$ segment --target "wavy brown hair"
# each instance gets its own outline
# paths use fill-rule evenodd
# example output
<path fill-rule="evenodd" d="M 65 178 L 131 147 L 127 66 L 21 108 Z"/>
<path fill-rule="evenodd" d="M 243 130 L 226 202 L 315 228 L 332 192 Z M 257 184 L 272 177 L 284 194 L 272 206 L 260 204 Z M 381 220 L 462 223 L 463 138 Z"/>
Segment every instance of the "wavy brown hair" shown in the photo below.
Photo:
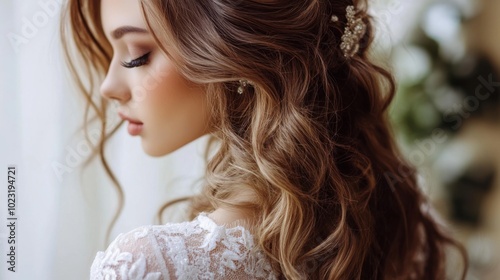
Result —
<path fill-rule="evenodd" d="M 395 93 L 395 83 L 391 74 L 373 62 L 368 52 L 373 36 L 372 18 L 367 14 L 367 1 L 318 0 L 145 0 L 140 2 L 148 27 L 162 51 L 175 63 L 180 73 L 187 79 L 205 86 L 212 114 L 212 143 L 219 143 L 215 155 L 209 158 L 202 193 L 189 199 L 192 218 L 201 211 L 211 211 L 221 206 L 251 211 L 255 220 L 255 237 L 279 274 L 288 279 L 444 279 L 447 246 L 458 248 L 468 266 L 463 247 L 451 238 L 427 211 L 428 202 L 416 182 L 415 169 L 400 157 L 389 127 L 387 109 Z M 93 100 L 97 82 L 102 81 L 112 58 L 112 50 L 103 33 L 98 0 L 71 0 L 68 4 L 62 26 L 63 40 L 71 69 L 88 101 L 87 112 L 93 110 L 102 123 L 102 135 L 97 152 L 116 185 L 120 189 L 103 155 L 105 141 L 113 133 L 106 134 L 106 100 Z M 346 7 L 354 3 L 369 28 L 361 41 L 359 54 L 347 60 L 339 47 L 342 34 Z M 243 96 L 235 93 L 238 79 L 248 79 L 254 84 Z M 237 194 L 250 191 L 254 198 L 249 201 L 237 201 Z M 86 75 L 80 74 L 75 55 L 85 63 Z M 339 22 L 331 23 L 330 15 L 338 15 Z M 75 43 L 75 54 L 68 45 L 70 40 Z"/>

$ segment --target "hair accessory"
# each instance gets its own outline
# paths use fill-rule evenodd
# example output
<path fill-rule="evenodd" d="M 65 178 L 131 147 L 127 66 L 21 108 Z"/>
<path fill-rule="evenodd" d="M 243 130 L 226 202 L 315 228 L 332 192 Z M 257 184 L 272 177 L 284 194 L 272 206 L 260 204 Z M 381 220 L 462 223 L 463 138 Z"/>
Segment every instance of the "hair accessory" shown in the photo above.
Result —
<path fill-rule="evenodd" d="M 359 42 L 364 35 L 366 31 L 366 25 L 363 21 L 361 17 L 356 17 L 356 12 L 354 6 L 350 5 L 346 7 L 346 15 L 347 23 L 344 32 L 343 36 L 341 38 L 342 43 L 341 43 L 340 47 L 343 52 L 345 57 L 349 58 L 353 56 L 358 52 L 359 48 Z M 331 18 L 331 22 L 336 22 L 340 19 L 334 14 Z"/>
<path fill-rule="evenodd" d="M 239 82 L 239 86 L 237 90 L 237 91 L 239 94 L 243 94 L 248 85 L 253 85 L 247 80 L 240 79 Z"/>

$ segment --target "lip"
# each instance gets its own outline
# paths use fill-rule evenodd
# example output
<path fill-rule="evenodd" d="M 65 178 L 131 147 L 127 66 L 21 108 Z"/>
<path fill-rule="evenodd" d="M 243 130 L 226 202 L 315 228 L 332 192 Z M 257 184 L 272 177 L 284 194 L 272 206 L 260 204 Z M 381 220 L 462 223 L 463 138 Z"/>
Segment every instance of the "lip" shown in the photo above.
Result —
<path fill-rule="evenodd" d="M 136 136 L 140 134 L 142 132 L 143 128 L 143 123 L 135 119 L 129 117 L 120 112 L 117 114 L 124 120 L 129 122 L 128 127 L 128 133 L 132 136 Z"/>
<path fill-rule="evenodd" d="M 127 116 L 120 112 L 118 114 L 122 120 L 125 120 L 131 122 L 129 123 L 138 124 L 144 124 L 138 120 L 131 118 Z"/>

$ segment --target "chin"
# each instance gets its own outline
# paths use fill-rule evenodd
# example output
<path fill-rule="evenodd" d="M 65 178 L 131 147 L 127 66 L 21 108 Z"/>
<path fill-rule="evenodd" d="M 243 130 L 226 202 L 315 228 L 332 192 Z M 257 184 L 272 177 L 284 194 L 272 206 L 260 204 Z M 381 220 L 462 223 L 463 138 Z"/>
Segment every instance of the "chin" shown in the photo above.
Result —
<path fill-rule="evenodd" d="M 155 145 L 151 145 L 151 143 L 147 143 L 147 142 L 143 140 L 142 143 L 142 147 L 144 152 L 148 155 L 152 157 L 160 157 L 165 156 L 178 149 L 168 149 L 169 147 Z"/>
<path fill-rule="evenodd" d="M 152 157 L 159 157 L 168 155 L 174 152 L 192 142 L 198 139 L 205 134 L 189 137 L 173 139 L 169 139 L 172 141 L 147 141 L 152 140 L 144 137 L 141 138 L 141 142 L 144 152 L 148 155 Z"/>
<path fill-rule="evenodd" d="M 142 147 L 143 149 L 146 154 L 152 157 L 160 157 L 168 155 L 174 152 L 183 147 L 193 141 L 183 141 L 176 143 L 160 142 L 162 143 L 152 143 L 142 138 L 142 143 L 141 141 Z"/>

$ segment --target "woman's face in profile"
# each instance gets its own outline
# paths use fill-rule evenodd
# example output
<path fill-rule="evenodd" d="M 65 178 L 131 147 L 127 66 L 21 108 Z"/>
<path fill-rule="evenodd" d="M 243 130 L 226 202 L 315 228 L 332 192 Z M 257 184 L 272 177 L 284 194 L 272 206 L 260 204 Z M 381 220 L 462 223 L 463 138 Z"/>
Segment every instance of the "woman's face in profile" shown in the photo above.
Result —
<path fill-rule="evenodd" d="M 109 99 L 117 100 L 120 104 L 119 113 L 121 117 L 127 119 L 128 131 L 132 135 L 141 137 L 143 150 L 151 156 L 160 156 L 165 155 L 208 133 L 209 112 L 206 103 L 206 96 L 204 91 L 201 87 L 190 82 L 181 76 L 168 58 L 157 46 L 148 30 L 142 14 L 139 0 L 101 0 L 101 16 L 103 28 L 107 38 L 113 48 L 113 56 L 106 77 L 101 86 L 101 95 Z"/>

